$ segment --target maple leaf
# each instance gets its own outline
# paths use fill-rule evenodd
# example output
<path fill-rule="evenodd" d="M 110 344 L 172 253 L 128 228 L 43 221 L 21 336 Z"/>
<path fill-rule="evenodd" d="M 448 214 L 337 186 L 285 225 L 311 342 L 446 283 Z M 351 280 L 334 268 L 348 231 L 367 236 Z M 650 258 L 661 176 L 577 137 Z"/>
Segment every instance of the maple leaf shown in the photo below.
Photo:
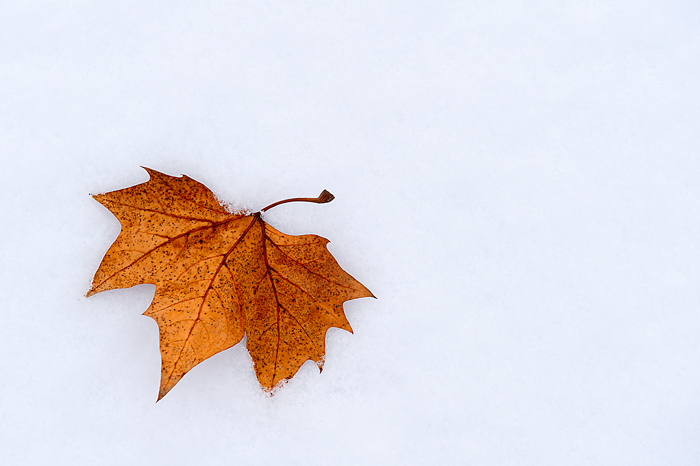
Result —
<path fill-rule="evenodd" d="M 334 197 L 325 190 L 317 199 L 298 198 L 277 202 L 256 213 L 234 213 L 227 210 L 206 186 L 186 176 L 172 177 L 145 167 L 151 179 L 142 184 L 93 197 L 114 214 L 121 224 L 121 232 L 102 260 L 87 296 L 111 289 L 126 288 L 141 284 L 156 285 L 154 299 L 144 314 L 154 319 L 159 327 L 162 364 L 159 400 L 193 367 L 217 353 L 235 345 L 247 334 L 247 345 L 259 383 L 268 391 L 294 375 L 305 361 L 313 360 L 322 371 L 325 352 L 325 334 L 331 326 L 353 332 L 343 310 L 344 301 L 364 297 L 374 297 L 370 291 L 341 268 L 326 247 L 328 240 L 316 235 L 286 236 L 263 221 L 261 212 L 282 203 L 291 201 L 330 202 Z"/>

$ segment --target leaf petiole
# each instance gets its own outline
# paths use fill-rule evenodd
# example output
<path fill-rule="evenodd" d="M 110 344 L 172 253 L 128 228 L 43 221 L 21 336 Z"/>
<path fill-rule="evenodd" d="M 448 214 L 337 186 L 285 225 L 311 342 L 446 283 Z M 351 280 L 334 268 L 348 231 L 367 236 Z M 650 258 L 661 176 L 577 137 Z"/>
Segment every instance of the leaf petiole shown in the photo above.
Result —
<path fill-rule="evenodd" d="M 323 190 L 321 194 L 316 198 L 292 198 L 279 201 L 269 205 L 261 210 L 262 213 L 278 205 L 290 202 L 306 202 L 319 203 L 319 204 L 331 202 L 335 198 L 328 190 Z"/>

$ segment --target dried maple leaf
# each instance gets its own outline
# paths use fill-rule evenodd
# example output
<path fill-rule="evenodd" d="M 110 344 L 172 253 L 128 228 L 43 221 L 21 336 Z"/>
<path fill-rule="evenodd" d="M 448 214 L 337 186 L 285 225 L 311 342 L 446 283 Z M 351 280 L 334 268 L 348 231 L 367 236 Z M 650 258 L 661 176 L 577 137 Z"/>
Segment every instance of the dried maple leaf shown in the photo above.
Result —
<path fill-rule="evenodd" d="M 147 168 L 150 181 L 131 187 L 93 197 L 112 212 L 121 223 L 121 232 L 102 260 L 87 296 L 103 291 L 151 283 L 157 287 L 152 303 L 144 314 L 154 319 L 159 326 L 162 367 L 159 400 L 194 366 L 217 353 L 235 345 L 247 334 L 247 347 L 252 357 L 257 378 L 264 389 L 270 390 L 295 374 L 305 361 L 312 360 L 322 369 L 325 351 L 325 335 L 330 326 L 352 331 L 342 308 L 346 300 L 373 296 L 371 292 L 341 268 L 326 248 L 327 239 L 314 235 L 292 236 L 279 232 L 262 220 L 261 213 L 232 213 L 223 206 L 208 188 L 187 176 L 172 177 Z M 328 202 L 334 197 L 325 190 L 317 199 L 292 199 L 269 205 L 263 211 L 281 203 L 293 201 Z"/>

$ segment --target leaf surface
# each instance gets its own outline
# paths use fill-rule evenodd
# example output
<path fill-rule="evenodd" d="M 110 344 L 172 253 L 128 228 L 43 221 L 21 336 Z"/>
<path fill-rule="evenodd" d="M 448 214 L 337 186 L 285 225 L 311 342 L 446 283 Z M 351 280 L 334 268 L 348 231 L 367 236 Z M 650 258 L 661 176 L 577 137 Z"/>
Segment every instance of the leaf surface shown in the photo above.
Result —
<path fill-rule="evenodd" d="M 330 326 L 352 331 L 342 308 L 346 300 L 373 296 L 370 291 L 341 268 L 327 249 L 328 240 L 316 235 L 293 236 L 281 233 L 263 221 L 260 213 L 230 213 L 204 185 L 186 176 L 172 177 L 147 168 L 150 178 L 148 182 L 93 197 L 110 210 L 121 223 L 121 232 L 104 257 L 94 277 L 88 296 L 102 291 L 144 284 L 156 285 L 154 299 L 145 314 L 155 320 L 159 327 L 162 364 L 159 400 L 192 368 L 209 357 L 238 343 L 247 333 L 247 344 L 258 380 L 264 389 L 271 390 L 294 375 L 305 361 L 312 360 L 322 369 L 325 352 L 325 335 Z"/>

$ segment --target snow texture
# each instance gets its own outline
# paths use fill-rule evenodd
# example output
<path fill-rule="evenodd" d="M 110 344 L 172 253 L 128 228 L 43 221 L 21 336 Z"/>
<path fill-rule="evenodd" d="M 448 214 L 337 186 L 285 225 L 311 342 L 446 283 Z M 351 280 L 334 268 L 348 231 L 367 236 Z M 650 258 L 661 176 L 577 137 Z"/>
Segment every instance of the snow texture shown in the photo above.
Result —
<path fill-rule="evenodd" d="M 0 453 L 7 465 L 534 465 L 700 465 L 700 4 L 696 1 L 450 1 L 446 0 L 268 1 L 3 0 L 0 4 L 0 410 Z M 341 265 L 379 297 L 345 304 L 355 335 L 334 328 L 328 333 L 326 367 L 321 375 L 311 361 L 273 398 L 260 390 L 243 344 L 219 354 L 192 370 L 165 399 L 156 404 L 160 363 L 156 322 L 141 315 L 153 297 L 152 285 L 84 297 L 100 259 L 120 230 L 117 220 L 88 196 L 145 182 L 148 174 L 138 166 L 195 178 L 236 207 L 256 209 L 283 198 L 316 195 L 325 187 L 337 197 L 330 205 L 288 204 L 265 215 L 272 225 L 288 234 L 316 233 L 331 239 L 330 249 Z"/>

